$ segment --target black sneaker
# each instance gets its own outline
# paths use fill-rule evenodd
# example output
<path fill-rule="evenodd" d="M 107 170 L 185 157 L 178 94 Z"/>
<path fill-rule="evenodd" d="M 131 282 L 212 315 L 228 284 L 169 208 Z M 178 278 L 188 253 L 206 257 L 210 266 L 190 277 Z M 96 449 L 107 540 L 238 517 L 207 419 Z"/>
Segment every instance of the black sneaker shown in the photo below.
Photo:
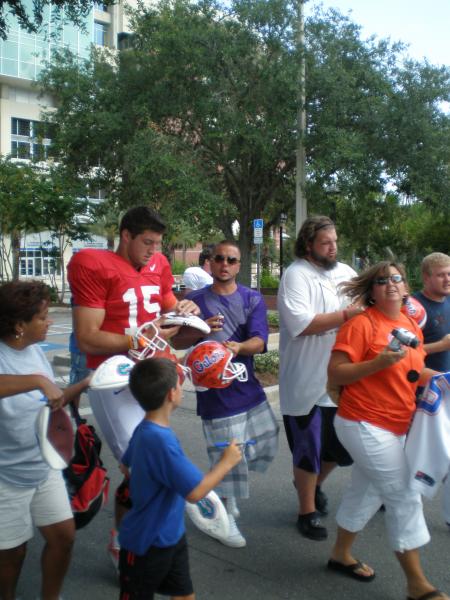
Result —
<path fill-rule="evenodd" d="M 328 499 L 326 494 L 321 490 L 320 486 L 316 486 L 315 495 L 315 503 L 316 509 L 320 514 L 324 516 L 328 515 Z"/>
<path fill-rule="evenodd" d="M 322 525 L 319 517 L 316 512 L 298 516 L 297 527 L 299 531 L 302 536 L 315 541 L 319 541 L 327 539 L 328 534 L 326 528 Z"/>

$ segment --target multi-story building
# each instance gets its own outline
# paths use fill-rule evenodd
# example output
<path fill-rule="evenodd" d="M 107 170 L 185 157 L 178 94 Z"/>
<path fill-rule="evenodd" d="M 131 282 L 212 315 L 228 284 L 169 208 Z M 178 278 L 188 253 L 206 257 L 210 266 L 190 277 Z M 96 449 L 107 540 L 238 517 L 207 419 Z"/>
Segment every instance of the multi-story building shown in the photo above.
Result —
<path fill-rule="evenodd" d="M 67 47 L 79 57 L 88 57 L 91 44 L 113 48 L 121 48 L 129 34 L 128 22 L 122 1 L 109 7 L 97 2 L 93 6 L 82 28 L 69 24 L 62 25 L 59 30 L 55 28 L 52 17 L 53 8 L 48 7 L 44 15 L 43 24 L 40 33 L 30 34 L 23 30 L 15 20 L 11 20 L 7 40 L 0 40 L 0 153 L 3 157 L 10 156 L 16 161 L 43 160 L 47 158 L 51 145 L 51 132 L 42 132 L 39 126 L 42 110 L 51 108 L 56 100 L 50 96 L 39 97 L 38 91 L 34 84 L 45 64 L 50 60 L 55 49 Z M 53 278 L 59 279 L 57 263 L 41 246 L 50 240 L 50 232 L 41 232 L 22 236 L 20 247 L 20 275 L 24 277 L 47 277 L 53 274 Z M 74 248 L 68 248 L 68 260 L 72 252 L 84 246 L 106 247 L 106 240 L 96 236 L 92 242 L 77 242 Z M 2 260 L 3 276 L 8 269 L 7 260 Z M 4 258 L 8 250 L 3 239 L 2 249 Z M 26 0 L 31 6 L 32 0 Z"/>

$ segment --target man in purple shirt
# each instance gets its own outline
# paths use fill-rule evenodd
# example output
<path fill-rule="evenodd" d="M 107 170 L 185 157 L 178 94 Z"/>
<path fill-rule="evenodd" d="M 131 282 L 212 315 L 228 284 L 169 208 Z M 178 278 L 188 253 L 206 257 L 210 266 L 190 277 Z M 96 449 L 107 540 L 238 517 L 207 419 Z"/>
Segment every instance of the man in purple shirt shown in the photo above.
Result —
<path fill-rule="evenodd" d="M 195 301 L 201 312 L 200 317 L 208 321 L 212 329 L 208 338 L 222 343 L 232 351 L 236 361 L 246 365 L 249 380 L 243 382 L 236 379 L 226 388 L 197 392 L 197 411 L 202 420 L 209 458 L 212 466 L 220 459 L 221 451 L 215 444 L 235 438 L 242 443 L 252 440 L 252 444 L 245 446 L 244 458 L 223 480 L 216 490 L 222 498 L 227 509 L 230 523 L 230 532 L 227 538 L 219 539 L 226 545 L 232 547 L 244 547 L 246 543 L 234 520 L 240 516 L 235 498 L 249 498 L 248 470 L 265 471 L 276 454 L 278 443 L 278 425 L 261 385 L 254 374 L 253 355 L 265 352 L 268 338 L 267 310 L 261 294 L 237 283 L 236 278 L 240 268 L 240 252 L 235 242 L 224 240 L 216 245 L 212 253 L 211 266 L 212 284 L 188 294 L 187 298 Z"/>

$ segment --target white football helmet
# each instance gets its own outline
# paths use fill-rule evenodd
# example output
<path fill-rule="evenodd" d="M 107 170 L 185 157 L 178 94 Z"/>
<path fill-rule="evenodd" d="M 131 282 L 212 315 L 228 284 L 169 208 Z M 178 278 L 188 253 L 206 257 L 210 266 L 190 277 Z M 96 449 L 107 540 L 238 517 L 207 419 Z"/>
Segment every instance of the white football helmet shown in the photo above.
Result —
<path fill-rule="evenodd" d="M 167 348 L 168 344 L 163 338 L 159 336 L 159 331 L 156 325 L 152 322 L 146 322 L 138 328 L 132 337 L 134 347 L 129 350 L 128 354 L 133 360 L 138 361 L 142 360 L 146 358 L 150 358 L 154 355 L 156 351 L 163 351 Z"/>
<path fill-rule="evenodd" d="M 91 389 L 105 390 L 110 389 L 122 389 L 128 385 L 129 377 L 130 372 L 134 365 L 134 362 L 128 357 L 121 355 L 114 355 L 106 360 L 97 367 L 89 383 Z"/>

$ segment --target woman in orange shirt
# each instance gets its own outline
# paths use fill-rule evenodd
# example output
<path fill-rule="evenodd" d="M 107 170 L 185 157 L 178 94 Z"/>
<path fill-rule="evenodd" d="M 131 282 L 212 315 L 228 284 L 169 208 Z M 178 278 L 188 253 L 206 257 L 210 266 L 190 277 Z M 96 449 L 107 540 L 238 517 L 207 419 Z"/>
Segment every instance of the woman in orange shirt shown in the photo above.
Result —
<path fill-rule="evenodd" d="M 418 384 L 424 384 L 433 373 L 424 367 L 423 335 L 417 324 L 402 312 L 401 308 L 408 291 L 404 270 L 400 264 L 385 261 L 375 265 L 343 286 L 343 290 L 352 300 L 369 306 L 365 312 L 344 324 L 339 331 L 329 364 L 329 383 L 343 386 L 335 422 L 336 434 L 354 460 L 351 483 L 344 495 L 337 513 L 338 533 L 328 564 L 329 568 L 365 582 L 372 580 L 375 574 L 372 568 L 351 556 L 352 545 L 358 533 L 384 503 L 386 510 L 386 524 L 390 543 L 406 576 L 408 600 L 449 599 L 428 581 L 422 570 L 418 548 L 428 542 L 430 538 L 424 518 L 420 495 L 408 488 L 409 471 L 404 451 L 404 442 L 415 408 L 415 392 Z M 393 329 L 407 329 L 411 334 L 412 345 L 403 345 L 396 351 L 388 349 Z"/>

